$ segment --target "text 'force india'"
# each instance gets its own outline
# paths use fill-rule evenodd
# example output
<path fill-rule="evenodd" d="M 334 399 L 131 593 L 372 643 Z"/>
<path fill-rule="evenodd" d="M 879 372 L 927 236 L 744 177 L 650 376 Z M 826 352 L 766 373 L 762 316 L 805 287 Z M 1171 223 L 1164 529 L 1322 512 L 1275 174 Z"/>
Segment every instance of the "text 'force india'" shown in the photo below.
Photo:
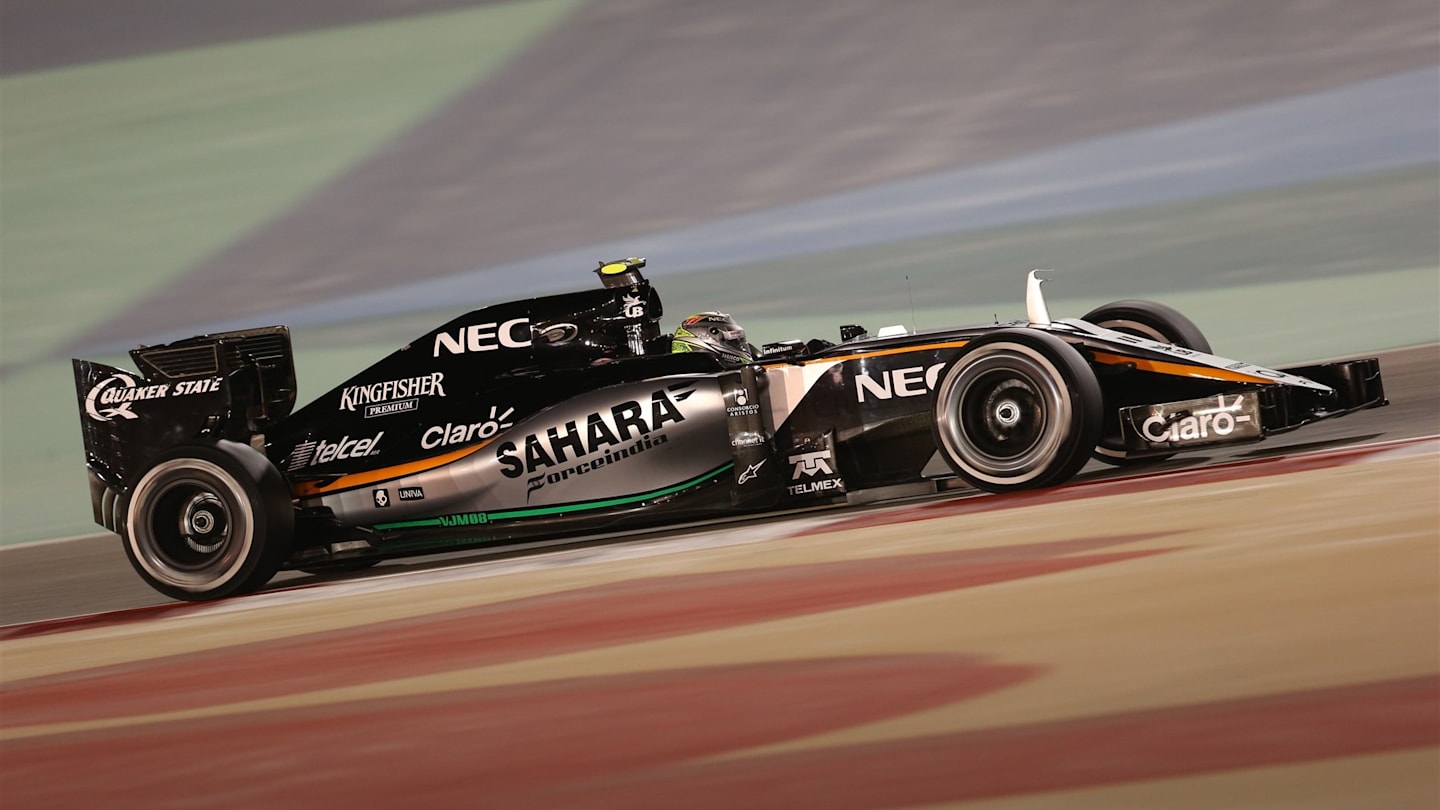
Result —
<path fill-rule="evenodd" d="M 964 483 L 996 493 L 1064 484 L 1092 455 L 1115 464 L 1140 463 L 1194 448 L 1246 441 L 1386 402 L 1376 359 L 1275 370 L 1216 357 L 1198 328 L 1169 307 L 1142 301 L 1117 301 L 1077 319 L 1049 319 L 1035 273 L 1029 276 L 1026 321 L 871 337 L 861 327 L 841 327 L 840 344 L 819 340 L 767 344 L 750 363 L 730 365 L 705 352 L 675 353 L 660 326 L 662 303 L 635 259 L 603 265 L 599 288 L 482 308 L 454 319 L 391 354 L 292 414 L 296 385 L 288 329 L 280 326 L 207 335 L 133 350 L 138 373 L 82 360 L 73 361 L 95 520 L 119 534 L 138 574 L 162 593 L 183 600 L 211 599 L 258 589 L 283 567 L 310 571 L 364 567 L 383 558 L 543 535 L 601 531 L 930 492 Z"/>

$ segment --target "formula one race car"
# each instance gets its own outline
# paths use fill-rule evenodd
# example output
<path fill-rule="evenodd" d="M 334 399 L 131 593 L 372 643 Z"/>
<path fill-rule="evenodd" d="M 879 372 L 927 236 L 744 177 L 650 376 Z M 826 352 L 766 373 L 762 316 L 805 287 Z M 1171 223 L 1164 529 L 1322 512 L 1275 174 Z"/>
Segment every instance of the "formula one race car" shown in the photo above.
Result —
<path fill-rule="evenodd" d="M 133 566 L 156 590 L 182 600 L 212 599 L 259 589 L 282 567 L 313 571 L 366 567 L 383 558 L 546 535 L 604 531 L 935 491 L 964 483 L 993 493 L 1053 486 L 1068 481 L 1092 456 L 1114 464 L 1135 464 L 1206 446 L 1255 440 L 1325 418 L 1386 404 L 1376 359 L 1275 370 L 1213 356 L 1201 330 L 1174 309 L 1141 300 L 1112 303 L 1077 319 L 1050 320 L 1033 271 L 1027 287 L 1028 320 L 915 333 L 893 327 L 871 337 L 861 326 L 841 326 L 839 340 L 788 341 L 754 349 L 716 313 L 688 319 L 674 335 L 660 332 L 660 297 L 641 273 L 643 259 L 601 265 L 601 288 L 492 306 L 468 312 L 401 348 L 292 414 L 296 384 L 288 329 L 279 326 L 199 336 L 130 352 L 139 373 L 77 359 L 74 366 L 95 520 L 120 535 Z M 705 332 L 732 351 L 703 352 Z"/>

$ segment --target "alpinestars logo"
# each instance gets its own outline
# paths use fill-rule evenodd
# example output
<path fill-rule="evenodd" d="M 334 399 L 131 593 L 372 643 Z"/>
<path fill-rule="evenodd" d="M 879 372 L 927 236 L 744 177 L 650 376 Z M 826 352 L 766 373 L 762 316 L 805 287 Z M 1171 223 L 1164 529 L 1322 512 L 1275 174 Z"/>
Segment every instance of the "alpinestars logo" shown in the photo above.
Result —
<path fill-rule="evenodd" d="M 744 485 L 750 481 L 758 478 L 760 468 L 763 466 L 767 459 L 763 459 L 748 467 L 740 474 L 737 480 L 737 485 Z"/>

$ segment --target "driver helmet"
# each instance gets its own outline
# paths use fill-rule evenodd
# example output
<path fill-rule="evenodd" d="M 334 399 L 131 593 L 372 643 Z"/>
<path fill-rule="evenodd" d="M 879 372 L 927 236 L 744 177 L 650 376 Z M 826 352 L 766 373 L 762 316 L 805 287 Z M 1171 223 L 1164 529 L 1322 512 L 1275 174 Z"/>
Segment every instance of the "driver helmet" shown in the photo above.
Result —
<path fill-rule="evenodd" d="M 752 357 L 745 331 L 730 315 L 719 312 L 703 312 L 688 316 L 673 334 L 671 353 L 707 352 L 717 356 L 725 365 L 741 365 L 751 362 Z"/>

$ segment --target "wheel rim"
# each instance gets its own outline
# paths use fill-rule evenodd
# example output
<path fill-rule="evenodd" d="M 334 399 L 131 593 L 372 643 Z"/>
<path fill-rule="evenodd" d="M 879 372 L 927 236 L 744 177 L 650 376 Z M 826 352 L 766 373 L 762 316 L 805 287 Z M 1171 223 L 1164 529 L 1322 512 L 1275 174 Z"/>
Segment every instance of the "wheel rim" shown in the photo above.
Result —
<path fill-rule="evenodd" d="M 150 548 L 150 557 L 159 564 L 177 571 L 203 571 L 223 564 L 229 553 L 233 553 L 232 517 L 222 498 L 209 483 L 195 480 L 179 480 L 157 488 L 151 505 L 145 511 L 144 517 Z"/>
<path fill-rule="evenodd" d="M 966 471 L 980 479 L 996 483 L 1020 483 L 1042 473 L 1047 462 L 1058 454 L 1070 420 L 1070 402 L 1060 386 L 1058 373 L 1047 360 L 1007 349 L 976 358 L 958 370 L 946 408 L 940 415 L 940 434 L 950 454 Z"/>
<path fill-rule="evenodd" d="M 146 473 L 132 494 L 129 542 L 139 564 L 158 581 L 187 590 L 207 590 L 230 579 L 243 566 L 250 541 L 250 524 L 247 516 L 238 507 L 246 497 L 221 467 L 205 461 L 190 459 L 165 462 Z"/>
<path fill-rule="evenodd" d="M 970 448 L 991 459 L 1015 459 L 1024 456 L 1044 435 L 1045 409 L 1041 394 L 1030 380 L 1009 375 L 994 374 L 973 383 L 961 408 L 962 438 Z"/>
<path fill-rule="evenodd" d="M 180 536 L 188 550 L 207 556 L 223 548 L 229 540 L 229 515 L 223 503 L 215 493 L 202 489 L 194 494 L 186 503 L 182 511 L 179 527 Z"/>

